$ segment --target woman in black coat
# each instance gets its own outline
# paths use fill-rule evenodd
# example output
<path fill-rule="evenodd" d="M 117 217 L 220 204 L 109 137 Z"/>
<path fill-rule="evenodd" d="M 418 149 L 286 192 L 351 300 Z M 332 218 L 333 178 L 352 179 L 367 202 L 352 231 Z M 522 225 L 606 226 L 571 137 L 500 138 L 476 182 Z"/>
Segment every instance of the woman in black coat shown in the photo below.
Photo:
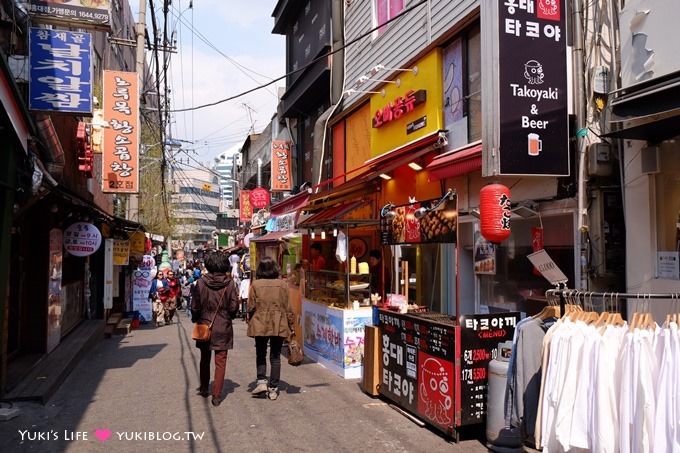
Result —
<path fill-rule="evenodd" d="M 233 349 L 233 332 L 232 319 L 236 316 L 239 306 L 238 290 L 230 274 L 231 267 L 228 256 L 223 253 L 216 252 L 210 254 L 205 258 L 204 263 L 208 273 L 198 280 L 192 291 L 192 319 L 194 323 L 210 324 L 214 317 L 210 341 L 196 343 L 196 347 L 200 349 L 201 354 L 199 371 L 200 377 L 200 386 L 197 392 L 204 397 L 209 396 L 210 362 L 213 349 L 215 353 L 215 370 L 212 394 L 212 402 L 213 406 L 219 406 L 223 399 L 222 390 L 226 369 L 227 353 L 229 349 Z"/>

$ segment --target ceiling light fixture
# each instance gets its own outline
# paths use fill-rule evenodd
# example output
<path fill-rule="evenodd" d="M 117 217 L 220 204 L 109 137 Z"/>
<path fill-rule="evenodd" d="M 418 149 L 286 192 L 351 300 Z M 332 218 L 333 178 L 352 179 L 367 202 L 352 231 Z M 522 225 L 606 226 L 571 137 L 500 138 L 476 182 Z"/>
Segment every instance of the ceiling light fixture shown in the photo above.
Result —
<path fill-rule="evenodd" d="M 416 162 L 414 161 L 415 162 L 410 162 L 409 161 L 408 166 L 415 171 L 420 171 L 424 168 Z"/>
<path fill-rule="evenodd" d="M 391 180 L 392 178 L 389 174 L 385 173 L 381 173 L 380 175 L 379 173 L 379 177 L 385 180 Z"/>

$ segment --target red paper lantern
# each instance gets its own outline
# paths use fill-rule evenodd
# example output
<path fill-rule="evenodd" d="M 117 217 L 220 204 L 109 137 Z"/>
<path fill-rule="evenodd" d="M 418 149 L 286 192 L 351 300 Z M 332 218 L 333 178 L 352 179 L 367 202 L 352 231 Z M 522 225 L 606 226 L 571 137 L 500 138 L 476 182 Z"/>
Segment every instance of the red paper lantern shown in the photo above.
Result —
<path fill-rule="evenodd" d="M 499 243 L 507 239 L 511 235 L 510 222 L 511 213 L 510 210 L 510 189 L 502 184 L 491 184 L 482 188 L 480 192 L 480 223 L 481 235 L 490 242 Z"/>

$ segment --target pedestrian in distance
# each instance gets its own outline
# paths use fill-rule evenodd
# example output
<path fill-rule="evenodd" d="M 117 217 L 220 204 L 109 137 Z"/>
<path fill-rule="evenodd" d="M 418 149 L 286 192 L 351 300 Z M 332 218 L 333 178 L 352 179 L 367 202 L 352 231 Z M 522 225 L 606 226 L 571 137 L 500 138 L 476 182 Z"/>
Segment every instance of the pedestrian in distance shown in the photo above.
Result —
<path fill-rule="evenodd" d="M 197 393 L 203 397 L 209 397 L 210 366 L 212 351 L 215 351 L 215 368 L 212 392 L 212 406 L 219 406 L 223 400 L 222 391 L 226 369 L 228 350 L 233 349 L 233 330 L 232 319 L 236 316 L 239 306 L 238 290 L 230 274 L 231 267 L 226 253 L 209 253 L 205 258 L 205 265 L 208 272 L 197 281 L 192 292 L 192 322 L 206 324 L 213 322 L 210 340 L 205 342 L 197 341 L 196 346 L 200 351 L 199 379 L 200 383 Z"/>
<path fill-rule="evenodd" d="M 279 278 L 279 269 L 277 263 L 269 257 L 263 257 L 258 264 L 255 275 L 256 279 L 251 283 L 248 301 L 248 319 L 247 336 L 255 338 L 256 348 L 256 361 L 257 383 L 252 392 L 252 396 L 266 396 L 271 400 L 276 400 L 279 393 L 279 384 L 281 369 L 281 362 L 280 355 L 284 340 L 294 335 L 294 314 L 289 304 L 287 283 Z M 269 346 L 270 375 L 267 381 L 266 366 L 266 355 Z"/>
<path fill-rule="evenodd" d="M 157 327 L 163 326 L 167 316 L 165 312 L 165 302 L 169 294 L 169 284 L 163 272 L 159 270 L 156 274 L 156 278 L 152 282 L 149 294 L 149 298 L 152 302 L 152 306 L 154 321 Z"/>
<path fill-rule="evenodd" d="M 166 324 L 171 324 L 178 306 L 179 306 L 181 294 L 181 290 L 178 278 L 175 275 L 173 271 L 167 271 L 167 278 L 169 289 L 169 295 L 166 301 L 165 305 L 166 311 L 166 318 L 165 320 Z"/>

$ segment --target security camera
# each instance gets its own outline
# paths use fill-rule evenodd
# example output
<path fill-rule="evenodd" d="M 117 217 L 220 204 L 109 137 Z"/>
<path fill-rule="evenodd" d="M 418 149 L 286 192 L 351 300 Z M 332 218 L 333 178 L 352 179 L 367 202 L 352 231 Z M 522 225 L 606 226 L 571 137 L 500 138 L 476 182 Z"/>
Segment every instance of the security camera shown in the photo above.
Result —
<path fill-rule="evenodd" d="M 418 208 L 414 213 L 414 217 L 417 219 L 421 219 L 422 218 L 428 213 L 428 209 L 424 207 L 420 207 L 422 208 Z"/>

